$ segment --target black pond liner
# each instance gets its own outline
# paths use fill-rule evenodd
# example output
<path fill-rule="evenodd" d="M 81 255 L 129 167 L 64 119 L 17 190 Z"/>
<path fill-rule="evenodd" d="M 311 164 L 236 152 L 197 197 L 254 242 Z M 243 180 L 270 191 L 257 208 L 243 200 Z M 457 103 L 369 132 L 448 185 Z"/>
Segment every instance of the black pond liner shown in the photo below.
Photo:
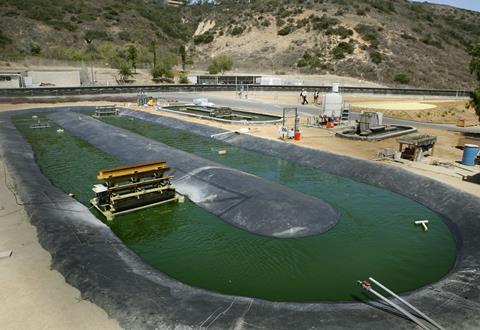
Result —
<path fill-rule="evenodd" d="M 383 304 L 358 297 L 356 303 L 276 303 L 257 299 L 222 295 L 182 284 L 148 265 L 130 250 L 103 224 L 91 214 L 87 208 L 51 184 L 38 168 L 31 147 L 10 121 L 11 112 L 0 114 L 0 149 L 31 221 L 37 228 L 39 242 L 52 256 L 52 267 L 63 274 L 67 282 L 80 290 L 82 296 L 101 307 L 124 327 L 130 329 L 196 328 L 222 329 L 239 327 L 272 329 L 341 328 L 370 329 L 401 328 L 411 329 L 414 325 Z M 260 150 L 264 153 L 393 191 L 415 200 L 443 216 L 446 220 L 456 238 L 458 255 L 454 269 L 440 281 L 405 295 L 406 299 L 446 328 L 458 329 L 479 327 L 480 320 L 480 199 L 427 177 L 416 175 L 401 169 L 275 141 L 261 139 L 245 135 L 233 135 L 225 138 L 228 143 L 251 150 Z M 123 114 L 140 118 L 205 136 L 221 132 L 222 130 L 163 117 L 128 111 Z M 57 108 L 53 111 L 74 110 L 94 110 L 90 108 Z"/>

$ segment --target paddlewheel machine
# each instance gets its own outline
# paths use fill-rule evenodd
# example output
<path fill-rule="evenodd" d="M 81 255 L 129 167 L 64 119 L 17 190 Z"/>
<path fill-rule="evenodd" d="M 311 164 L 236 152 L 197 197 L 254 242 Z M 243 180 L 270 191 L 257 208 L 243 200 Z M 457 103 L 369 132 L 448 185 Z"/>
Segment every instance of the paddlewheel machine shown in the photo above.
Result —
<path fill-rule="evenodd" d="M 165 161 L 158 161 L 114 168 L 99 171 L 97 179 L 103 181 L 103 183 L 94 185 L 92 189 L 97 196 L 89 202 L 99 211 L 105 216 L 107 220 L 113 220 L 116 215 L 122 214 L 157 205 L 175 201 L 180 202 L 184 202 L 184 197 L 176 192 L 175 188 L 171 182 L 172 177 L 166 174 L 170 169 Z"/>

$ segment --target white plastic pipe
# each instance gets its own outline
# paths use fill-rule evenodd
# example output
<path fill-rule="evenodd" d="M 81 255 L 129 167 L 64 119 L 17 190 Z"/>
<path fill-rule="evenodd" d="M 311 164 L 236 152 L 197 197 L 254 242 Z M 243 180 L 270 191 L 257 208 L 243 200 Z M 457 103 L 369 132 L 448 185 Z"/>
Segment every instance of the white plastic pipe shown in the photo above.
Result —
<path fill-rule="evenodd" d="M 391 301 L 370 287 L 363 285 L 360 280 L 359 283 L 366 291 L 370 292 L 403 314 L 415 323 L 422 328 L 426 330 L 430 330 L 431 329 L 422 323 L 421 323 L 419 319 L 407 311 L 403 308 Z"/>
<path fill-rule="evenodd" d="M 408 302 L 402 298 L 373 278 L 369 276 L 369 280 L 390 294 L 397 299 L 402 302 L 425 319 L 426 320 L 438 328 L 439 329 L 444 330 L 446 330 L 442 327 L 432 319 L 423 313 L 415 307 Z"/>
<path fill-rule="evenodd" d="M 420 221 L 415 221 L 415 224 L 418 225 L 422 225 L 422 226 L 424 230 L 424 231 L 428 231 L 428 226 L 426 225 L 430 222 L 427 220 L 418 220 Z"/>
<path fill-rule="evenodd" d="M 210 138 L 211 138 L 223 135 L 229 134 L 233 134 L 236 132 L 234 131 L 226 131 L 228 132 L 224 132 L 211 135 Z"/>

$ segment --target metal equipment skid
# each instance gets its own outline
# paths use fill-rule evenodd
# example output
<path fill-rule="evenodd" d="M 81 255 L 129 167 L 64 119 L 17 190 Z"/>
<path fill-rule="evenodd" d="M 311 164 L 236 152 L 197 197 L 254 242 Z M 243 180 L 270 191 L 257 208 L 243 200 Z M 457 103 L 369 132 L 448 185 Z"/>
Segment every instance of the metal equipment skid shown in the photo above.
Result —
<path fill-rule="evenodd" d="M 119 112 L 115 105 L 110 105 L 108 106 L 97 106 L 94 114 L 93 117 L 100 117 L 113 116 L 117 116 Z"/>
<path fill-rule="evenodd" d="M 183 196 L 176 193 L 175 188 L 171 183 L 172 176 L 167 176 L 165 173 L 170 169 L 166 162 L 160 161 L 101 170 L 96 179 L 104 181 L 104 183 L 95 185 L 92 189 L 97 196 L 89 202 L 109 220 L 113 220 L 114 216 L 165 203 L 175 201 L 183 202 Z"/>

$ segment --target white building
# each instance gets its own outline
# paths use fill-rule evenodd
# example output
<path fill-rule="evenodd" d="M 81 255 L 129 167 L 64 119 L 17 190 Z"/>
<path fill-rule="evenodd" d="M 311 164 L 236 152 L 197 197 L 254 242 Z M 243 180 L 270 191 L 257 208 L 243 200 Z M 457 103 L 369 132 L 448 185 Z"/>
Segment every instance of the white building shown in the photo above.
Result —
<path fill-rule="evenodd" d="M 19 88 L 24 87 L 24 82 L 22 74 L 19 72 L 0 72 L 0 88 Z"/>
<path fill-rule="evenodd" d="M 27 78 L 28 84 L 26 84 L 26 87 L 40 87 L 44 86 L 46 87 L 50 86 L 61 87 L 79 87 L 81 84 L 80 75 L 80 71 L 27 71 Z"/>

